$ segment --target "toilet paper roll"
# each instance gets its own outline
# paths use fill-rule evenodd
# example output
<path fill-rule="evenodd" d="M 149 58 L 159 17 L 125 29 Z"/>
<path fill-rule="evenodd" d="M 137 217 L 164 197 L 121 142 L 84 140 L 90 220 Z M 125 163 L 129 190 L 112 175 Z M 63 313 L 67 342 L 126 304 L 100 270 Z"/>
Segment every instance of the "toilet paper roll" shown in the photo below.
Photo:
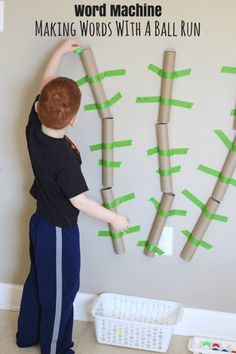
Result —
<path fill-rule="evenodd" d="M 93 53 L 91 48 L 85 48 L 81 53 L 80 55 L 86 74 L 88 77 L 92 77 L 98 75 L 99 72 L 97 67 Z M 90 85 L 94 99 L 96 103 L 103 103 L 107 101 L 102 82 L 100 81 L 96 81 L 98 82 L 90 83 Z M 108 118 L 112 116 L 111 113 L 109 106 L 108 108 L 98 109 L 101 118 Z"/>
<path fill-rule="evenodd" d="M 125 253 L 125 249 L 124 242 L 122 237 L 118 238 L 112 238 L 113 248 L 115 253 L 117 254 L 121 254 Z M 111 203 L 114 199 L 112 188 L 102 188 L 101 191 L 103 202 L 104 203 Z M 109 224 L 109 228 L 111 233 L 113 234 L 117 232 L 118 231 L 114 229 L 111 224 Z M 109 210 L 112 210 L 116 212 L 116 208 L 112 208 Z"/>
<path fill-rule="evenodd" d="M 176 52 L 174 51 L 166 51 L 164 52 L 163 61 L 163 71 L 168 72 L 173 72 L 175 69 L 175 64 Z M 173 82 L 173 78 L 166 78 L 162 77 L 161 82 L 161 91 L 160 96 L 164 98 L 170 99 L 172 98 Z M 159 105 L 158 122 L 161 123 L 168 123 L 170 119 L 170 116 L 171 106 L 160 103 Z"/>
<path fill-rule="evenodd" d="M 154 245 L 152 246 L 157 246 L 159 242 L 166 222 L 167 218 L 157 213 L 152 226 L 148 239 L 149 244 Z M 165 210 L 163 211 L 169 212 L 171 208 L 175 195 L 172 193 L 164 193 L 161 200 L 160 205 L 160 209 Z M 144 254 L 147 256 L 152 257 L 156 254 L 150 250 L 146 248 L 144 248 Z"/>

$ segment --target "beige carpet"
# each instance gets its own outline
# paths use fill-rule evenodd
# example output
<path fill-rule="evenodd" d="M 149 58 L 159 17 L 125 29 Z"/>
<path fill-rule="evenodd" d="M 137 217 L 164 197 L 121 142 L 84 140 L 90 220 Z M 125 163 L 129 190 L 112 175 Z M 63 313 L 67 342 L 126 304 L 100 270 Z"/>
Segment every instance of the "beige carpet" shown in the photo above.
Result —
<path fill-rule="evenodd" d="M 138 350 L 122 347 L 99 344 L 96 341 L 94 323 L 88 322 L 74 321 L 73 336 L 73 340 L 75 344 L 73 348 L 76 354 L 152 354 L 156 352 Z M 18 354 L 22 353 L 35 354 L 41 354 L 39 345 L 28 348 L 18 348 L 15 342 L 15 337 L 17 325 L 18 312 L 0 310 L 0 354 Z M 173 336 L 169 349 L 168 354 L 189 354 L 187 347 L 188 340 L 189 338 L 181 336 Z"/>

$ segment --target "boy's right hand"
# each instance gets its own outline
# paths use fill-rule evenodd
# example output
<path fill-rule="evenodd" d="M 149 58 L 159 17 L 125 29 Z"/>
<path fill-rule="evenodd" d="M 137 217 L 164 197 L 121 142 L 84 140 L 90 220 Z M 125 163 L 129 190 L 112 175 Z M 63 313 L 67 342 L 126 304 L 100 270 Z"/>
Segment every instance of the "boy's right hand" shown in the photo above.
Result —
<path fill-rule="evenodd" d="M 123 231 L 127 230 L 130 226 L 129 220 L 127 216 L 120 214 L 115 213 L 115 215 L 114 219 L 111 223 L 111 224 L 115 230 L 119 231 Z"/>

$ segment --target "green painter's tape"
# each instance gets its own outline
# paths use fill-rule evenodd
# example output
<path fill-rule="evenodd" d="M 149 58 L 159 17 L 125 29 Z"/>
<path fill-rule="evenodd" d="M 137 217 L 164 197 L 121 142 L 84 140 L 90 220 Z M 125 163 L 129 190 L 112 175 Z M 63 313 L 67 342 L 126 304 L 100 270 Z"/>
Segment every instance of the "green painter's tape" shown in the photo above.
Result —
<path fill-rule="evenodd" d="M 164 105 L 172 106 L 171 105 L 182 107 L 185 108 L 192 108 L 193 104 L 194 103 L 189 102 L 172 99 L 169 99 L 158 96 L 149 96 L 147 97 L 137 97 L 136 99 L 136 103 L 154 103 L 158 102 Z"/>
<path fill-rule="evenodd" d="M 115 148 L 131 146 L 132 144 L 132 140 L 125 140 L 121 141 L 117 141 L 109 144 L 98 144 L 90 146 L 90 151 L 105 150 L 111 150 Z"/>
<path fill-rule="evenodd" d="M 169 169 L 165 170 L 162 170 L 159 168 L 155 171 L 160 174 L 162 176 L 169 176 L 175 173 L 177 173 L 181 170 L 181 166 L 176 166 L 174 167 L 173 167 Z"/>
<path fill-rule="evenodd" d="M 190 75 L 191 71 L 191 68 L 185 69 L 180 71 L 168 72 L 163 71 L 162 69 L 158 67 L 153 64 L 149 64 L 148 67 L 151 71 L 159 75 L 160 77 L 165 78 L 177 78 L 185 76 Z"/>
<path fill-rule="evenodd" d="M 104 203 L 104 207 L 109 208 L 107 209 L 111 209 L 114 208 L 123 203 L 133 199 L 135 198 L 135 193 L 132 193 L 125 195 L 118 198 L 117 198 L 111 202 L 109 203 Z"/>
<path fill-rule="evenodd" d="M 232 152 L 236 152 L 236 145 L 233 144 L 229 138 L 225 135 L 223 131 L 219 130 L 215 130 L 214 132 L 215 132 L 218 137 L 219 137 L 229 150 L 234 151 Z"/>
<path fill-rule="evenodd" d="M 109 107 L 113 105 L 123 97 L 119 91 L 118 93 L 111 98 L 111 99 L 106 101 L 102 103 L 98 103 L 90 104 L 84 106 L 84 110 L 86 111 L 98 109 L 104 109 Z"/>
<path fill-rule="evenodd" d="M 136 225 L 136 226 L 131 227 L 124 231 L 120 232 L 112 233 L 109 231 L 103 230 L 105 231 L 100 231 L 98 234 L 98 236 L 105 237 L 111 237 L 113 239 L 120 238 L 124 236 L 126 234 L 134 233 L 135 232 L 139 232 L 140 230 L 140 225 Z"/>
<path fill-rule="evenodd" d="M 80 48 L 74 51 L 75 52 L 79 54 L 84 50 L 84 49 L 85 48 Z"/>
<path fill-rule="evenodd" d="M 232 109 L 230 114 L 233 116 L 236 116 L 236 109 Z"/>
<path fill-rule="evenodd" d="M 167 218 L 167 217 L 176 216 L 174 215 L 181 216 L 185 216 L 187 215 L 187 211 L 174 209 L 169 212 L 167 212 L 161 209 L 160 206 L 160 202 L 155 199 L 153 197 L 149 199 L 150 203 L 151 201 L 160 215 Z"/>
<path fill-rule="evenodd" d="M 236 67 L 234 67 L 222 66 L 221 71 L 223 73 L 225 73 L 236 74 Z"/>
<path fill-rule="evenodd" d="M 112 168 L 119 168 L 121 166 L 122 162 L 116 161 L 101 160 L 100 159 L 98 163 L 100 167 L 101 166 Z"/>
<path fill-rule="evenodd" d="M 209 219 L 211 220 L 215 220 L 223 222 L 227 222 L 228 221 L 228 217 L 225 216 L 212 213 L 207 209 L 206 210 L 206 205 L 203 203 L 195 196 L 186 189 L 182 191 L 182 194 L 195 204 L 195 205 L 201 209 L 203 214 Z"/>
<path fill-rule="evenodd" d="M 152 245 L 147 241 L 138 241 L 137 246 L 140 247 L 144 247 L 153 252 L 159 255 L 163 255 L 164 253 L 164 251 L 163 251 L 159 248 L 156 246 Z"/>
<path fill-rule="evenodd" d="M 199 165 L 198 167 L 198 171 L 199 170 L 206 173 L 219 178 L 219 179 L 222 183 L 229 184 L 235 186 L 236 186 L 236 180 L 232 178 L 228 178 L 223 176 L 220 172 L 216 170 L 203 165 Z"/>
<path fill-rule="evenodd" d="M 182 233 L 183 233 L 185 237 L 187 237 L 189 242 L 193 245 L 196 246 L 200 246 L 208 250 L 209 250 L 214 246 L 202 240 L 199 240 L 195 239 L 193 235 L 187 230 L 183 230 Z"/>
<path fill-rule="evenodd" d="M 162 156 L 167 156 L 178 155 L 187 154 L 189 149 L 187 148 L 172 149 L 166 150 L 162 150 L 157 146 L 158 147 L 154 147 L 148 150 L 147 151 L 147 155 L 150 156 L 157 153 L 161 155 Z"/>
<path fill-rule="evenodd" d="M 105 71 L 96 75 L 92 77 L 85 76 L 77 81 L 77 85 L 80 86 L 86 83 L 95 83 L 104 79 L 108 77 L 121 76 L 126 74 L 126 70 L 124 69 L 119 69 L 117 70 L 113 70 Z"/>

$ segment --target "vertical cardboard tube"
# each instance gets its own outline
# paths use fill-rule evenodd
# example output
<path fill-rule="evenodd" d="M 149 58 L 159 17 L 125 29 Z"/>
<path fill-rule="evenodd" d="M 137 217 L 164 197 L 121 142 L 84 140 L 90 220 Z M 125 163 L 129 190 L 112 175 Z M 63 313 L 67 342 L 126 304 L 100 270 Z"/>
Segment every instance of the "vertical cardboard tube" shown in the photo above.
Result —
<path fill-rule="evenodd" d="M 114 131 L 113 124 L 113 118 L 104 118 L 106 119 L 102 119 L 102 143 L 105 144 L 109 144 L 113 143 L 113 138 L 114 140 L 113 133 L 113 129 Z M 113 168 L 111 167 L 102 166 L 102 185 L 105 187 L 112 187 L 113 185 Z M 113 149 L 103 149 L 102 152 L 102 159 L 106 161 L 113 161 Z"/>
<path fill-rule="evenodd" d="M 175 69 L 175 64 L 176 52 L 174 51 L 166 51 L 164 52 L 163 61 L 163 71 L 168 72 L 173 72 Z M 172 97 L 173 83 L 173 79 L 169 78 L 162 78 L 161 81 L 161 91 L 160 95 L 164 98 L 171 99 Z M 168 123 L 170 119 L 170 116 L 171 106 L 162 104 L 160 103 L 159 107 L 158 120 L 159 123 Z"/>
<path fill-rule="evenodd" d="M 169 150 L 168 124 L 162 124 L 157 123 L 156 125 L 157 141 L 159 149 L 164 150 Z M 171 175 L 165 176 L 160 175 L 160 179 L 161 191 L 165 193 L 173 193 L 172 177 Z M 171 168 L 171 165 L 170 156 L 162 155 L 159 152 L 158 156 L 159 166 L 160 170 L 167 170 Z"/>
<path fill-rule="evenodd" d="M 197 240 L 202 240 L 207 229 L 211 222 L 211 219 L 208 218 L 202 213 L 198 219 L 196 223 L 192 232 L 193 237 Z M 188 240 L 185 245 L 180 255 L 184 260 L 190 261 L 193 257 L 196 251 L 199 246 L 194 245 Z M 220 202 L 210 197 L 206 205 L 206 209 L 211 213 L 215 213 L 218 208 L 220 204 Z"/>
<path fill-rule="evenodd" d="M 233 129 L 236 130 L 236 113 L 234 113 L 234 118 L 233 125 Z M 236 110 L 236 105 L 234 110 L 235 112 Z"/>
<path fill-rule="evenodd" d="M 222 176 L 226 177 L 227 178 L 232 178 L 234 172 L 236 167 L 236 152 L 230 151 L 229 151 L 221 172 Z M 214 189 L 212 195 L 213 198 L 219 201 L 222 201 L 226 191 L 228 187 L 228 183 L 224 183 L 218 179 Z M 233 144 L 235 145 L 236 143 L 236 139 L 235 137 Z"/>
<path fill-rule="evenodd" d="M 120 238 L 112 239 L 113 247 L 115 253 L 117 254 L 121 254 L 125 253 L 125 248 L 123 239 L 122 237 Z M 101 189 L 102 199 L 103 197 L 103 203 L 111 203 L 114 199 L 112 188 L 105 188 Z M 109 223 L 109 228 L 111 233 L 115 233 L 117 232 Z M 112 210 L 116 212 L 116 208 L 113 208 L 109 210 Z"/>
<path fill-rule="evenodd" d="M 96 76 L 99 72 L 94 58 L 93 53 L 91 48 L 86 48 L 81 52 L 80 56 L 87 76 L 90 77 Z M 94 99 L 96 103 L 103 103 L 108 100 L 107 99 L 104 90 L 103 85 L 101 81 L 98 81 L 94 83 L 90 83 L 90 85 Z M 101 118 L 107 118 L 111 117 L 111 113 L 109 107 L 108 108 L 100 109 L 98 110 Z"/>
<path fill-rule="evenodd" d="M 167 218 L 161 215 L 157 212 L 156 216 L 153 223 L 149 236 L 148 241 L 151 245 L 156 246 L 157 246 L 159 242 L 166 222 Z M 160 209 L 166 211 L 164 212 L 169 212 L 171 208 L 175 195 L 172 193 L 164 193 L 161 200 L 160 205 Z M 156 254 L 154 252 L 146 248 L 144 248 L 144 254 L 147 256 L 152 257 Z"/>

